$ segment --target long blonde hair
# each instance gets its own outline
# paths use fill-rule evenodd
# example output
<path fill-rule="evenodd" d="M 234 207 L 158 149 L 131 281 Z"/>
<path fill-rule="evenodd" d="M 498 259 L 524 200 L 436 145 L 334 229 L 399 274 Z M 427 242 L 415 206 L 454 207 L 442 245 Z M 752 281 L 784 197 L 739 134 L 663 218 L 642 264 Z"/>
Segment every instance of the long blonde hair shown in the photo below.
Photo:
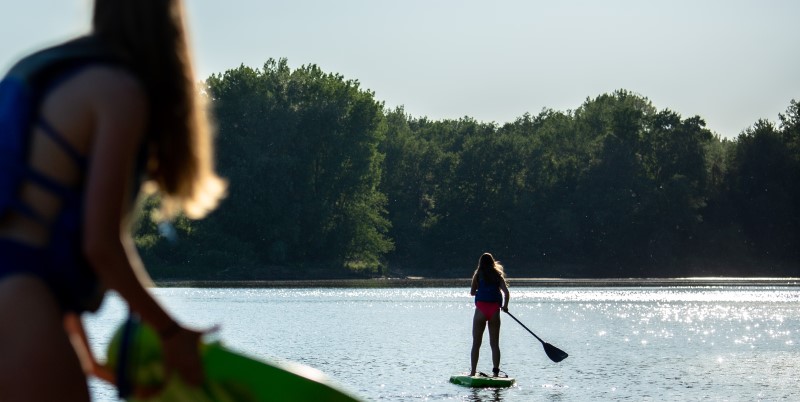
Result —
<path fill-rule="evenodd" d="M 93 33 L 124 53 L 134 71 L 142 81 L 149 99 L 150 123 L 146 141 L 147 153 L 147 174 L 161 195 L 161 211 L 166 218 L 182 211 L 191 218 L 199 218 L 215 208 L 225 193 L 226 184 L 215 172 L 213 162 L 212 128 L 206 113 L 206 106 L 195 85 L 195 79 L 184 21 L 184 12 L 181 0 L 94 0 Z"/>
<path fill-rule="evenodd" d="M 496 261 L 490 253 L 483 253 L 479 259 L 478 266 L 475 271 L 474 276 L 480 275 L 484 280 L 490 283 L 499 285 L 501 282 L 507 286 L 508 284 L 505 275 L 504 268 L 499 261 Z"/>

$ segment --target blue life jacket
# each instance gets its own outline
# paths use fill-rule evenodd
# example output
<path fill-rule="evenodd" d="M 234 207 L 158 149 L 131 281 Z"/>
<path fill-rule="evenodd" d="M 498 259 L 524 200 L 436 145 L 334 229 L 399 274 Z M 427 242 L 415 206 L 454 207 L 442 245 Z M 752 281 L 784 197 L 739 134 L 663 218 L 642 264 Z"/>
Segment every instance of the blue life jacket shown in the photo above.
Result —
<path fill-rule="evenodd" d="M 494 302 L 502 303 L 502 296 L 499 283 L 491 283 L 487 281 L 483 278 L 483 275 L 479 273 L 478 275 L 479 285 L 475 297 L 475 301 Z"/>
<path fill-rule="evenodd" d="M 39 172 L 28 164 L 30 139 L 33 127 L 37 126 L 69 156 L 80 170 L 83 178 L 86 173 L 86 157 L 77 151 L 46 121 L 39 116 L 41 103 L 48 91 L 84 66 L 97 63 L 120 64 L 122 59 L 96 38 L 90 36 L 74 40 L 34 53 L 15 64 L 0 83 L 0 217 L 10 213 L 18 213 L 34 220 L 49 230 L 49 241 L 42 251 L 47 255 L 47 271 L 38 275 L 49 276 L 46 281 L 52 286 L 58 286 L 57 297 L 65 309 L 76 310 L 87 309 L 82 299 L 96 297 L 99 287 L 97 278 L 83 256 L 80 245 L 81 238 L 83 182 L 74 188 L 65 185 Z M 61 208 L 55 219 L 46 219 L 20 198 L 20 190 L 27 181 L 61 199 Z"/>

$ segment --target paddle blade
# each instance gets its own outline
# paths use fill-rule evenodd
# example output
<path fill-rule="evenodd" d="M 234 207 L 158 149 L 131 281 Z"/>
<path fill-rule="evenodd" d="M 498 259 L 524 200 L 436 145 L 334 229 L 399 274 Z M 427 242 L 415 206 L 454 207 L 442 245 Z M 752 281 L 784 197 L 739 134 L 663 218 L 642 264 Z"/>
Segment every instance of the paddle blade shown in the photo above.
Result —
<path fill-rule="evenodd" d="M 548 343 L 542 342 L 546 355 L 554 362 L 559 362 L 567 358 L 568 354 L 556 347 Z"/>

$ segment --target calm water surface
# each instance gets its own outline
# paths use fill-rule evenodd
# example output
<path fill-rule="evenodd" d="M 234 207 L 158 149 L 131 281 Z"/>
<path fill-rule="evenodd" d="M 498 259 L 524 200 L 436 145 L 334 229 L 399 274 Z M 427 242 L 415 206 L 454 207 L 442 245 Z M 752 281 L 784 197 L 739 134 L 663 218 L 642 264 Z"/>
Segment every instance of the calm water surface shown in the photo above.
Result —
<path fill-rule="evenodd" d="M 515 387 L 499 390 L 473 390 L 448 383 L 449 375 L 468 371 L 473 305 L 467 289 L 444 288 L 360 289 L 220 289 L 164 288 L 153 290 L 159 299 L 184 322 L 203 327 L 221 324 L 220 338 L 231 347 L 268 360 L 299 362 L 320 369 L 348 389 L 368 400 L 393 401 L 788 401 L 800 401 L 797 378 L 800 369 L 800 295 L 797 288 L 779 287 L 557 288 L 512 288 L 510 311 L 543 339 L 568 352 L 571 357 L 560 363 L 551 363 L 539 342 L 505 314 L 501 331 L 502 369 L 519 381 Z M 100 312 L 86 321 L 95 352 L 102 356 L 111 333 L 127 313 L 119 298 L 109 296 Z M 116 401 L 114 390 L 94 380 L 91 384 L 94 401 Z M 492 371 L 487 334 L 481 352 L 479 371 Z"/>

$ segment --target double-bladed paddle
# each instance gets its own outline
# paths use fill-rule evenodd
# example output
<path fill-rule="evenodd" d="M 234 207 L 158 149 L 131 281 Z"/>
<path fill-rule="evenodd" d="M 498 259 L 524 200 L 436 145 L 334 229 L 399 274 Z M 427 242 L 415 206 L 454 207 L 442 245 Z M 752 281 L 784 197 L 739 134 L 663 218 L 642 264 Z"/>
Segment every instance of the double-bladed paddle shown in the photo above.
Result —
<path fill-rule="evenodd" d="M 554 362 L 559 362 L 563 360 L 568 357 L 567 353 L 552 345 L 544 341 L 540 338 L 528 328 L 513 315 L 510 312 L 506 311 L 505 312 L 524 328 L 539 341 L 542 343 L 545 352 L 550 359 Z"/>

